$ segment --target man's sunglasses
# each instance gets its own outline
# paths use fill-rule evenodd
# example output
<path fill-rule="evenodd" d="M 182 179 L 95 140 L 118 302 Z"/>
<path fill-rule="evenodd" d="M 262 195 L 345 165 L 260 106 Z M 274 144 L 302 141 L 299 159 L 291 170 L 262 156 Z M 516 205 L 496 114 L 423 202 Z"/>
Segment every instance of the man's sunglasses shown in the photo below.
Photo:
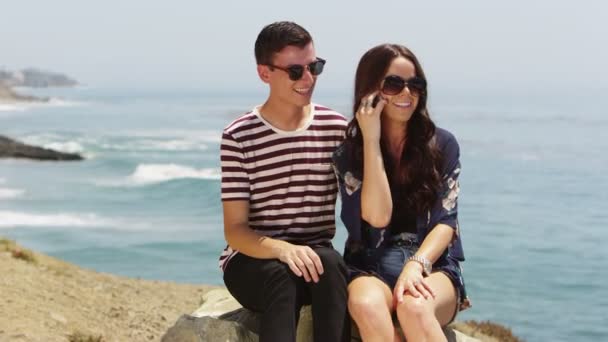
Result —
<path fill-rule="evenodd" d="M 419 95 L 426 91 L 426 81 L 419 77 L 414 77 L 407 79 L 401 77 L 396 75 L 390 75 L 385 78 L 381 90 L 385 95 L 396 95 L 402 92 L 405 87 L 407 86 L 412 95 Z"/>
<path fill-rule="evenodd" d="M 267 66 L 281 70 L 287 72 L 289 76 L 290 80 L 295 81 L 301 79 L 303 75 L 306 68 L 307 68 L 313 76 L 317 76 L 321 74 L 324 68 L 325 62 L 327 61 L 321 58 L 317 58 L 317 60 L 307 65 L 291 65 L 285 68 L 270 64 L 267 64 Z"/>

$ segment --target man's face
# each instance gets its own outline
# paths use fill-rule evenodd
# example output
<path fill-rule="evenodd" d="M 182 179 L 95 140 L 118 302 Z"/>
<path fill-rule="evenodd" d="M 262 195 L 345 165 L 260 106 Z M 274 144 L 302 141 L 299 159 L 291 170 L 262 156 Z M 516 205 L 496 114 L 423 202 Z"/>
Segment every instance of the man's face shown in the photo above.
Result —
<path fill-rule="evenodd" d="M 267 82 L 270 86 L 271 96 L 285 103 L 301 107 L 310 104 L 317 76 L 313 76 L 307 66 L 318 59 L 312 42 L 302 48 L 294 46 L 287 46 L 279 52 L 275 54 L 272 64 L 278 68 L 263 66 L 268 73 Z M 291 80 L 288 72 L 279 68 L 284 69 L 294 65 L 299 65 L 304 66 L 304 71 L 301 78 L 297 80 Z"/>

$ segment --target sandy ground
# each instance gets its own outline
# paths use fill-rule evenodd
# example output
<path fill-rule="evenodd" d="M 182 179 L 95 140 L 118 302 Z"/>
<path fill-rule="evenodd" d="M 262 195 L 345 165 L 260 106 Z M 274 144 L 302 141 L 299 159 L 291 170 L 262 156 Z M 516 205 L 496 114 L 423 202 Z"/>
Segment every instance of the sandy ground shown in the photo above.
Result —
<path fill-rule="evenodd" d="M 95 337 L 89 341 L 158 341 L 168 328 L 174 324 L 178 317 L 185 313 L 191 313 L 198 307 L 202 294 L 214 287 L 203 285 L 192 285 L 134 279 L 100 273 L 84 269 L 48 256 L 25 250 L 9 241 L 0 238 L 0 342 L 9 341 L 87 341 L 86 337 L 77 339 L 77 335 Z"/>
<path fill-rule="evenodd" d="M 218 286 L 181 284 L 169 282 L 135 279 L 96 272 L 38 253 L 27 250 L 0 236 L 0 342 L 42 341 L 47 342 L 59 341 L 68 342 L 158 341 L 181 315 L 194 312 L 200 305 L 202 295 Z M 521 342 L 508 328 L 496 323 L 467 321 L 455 323 L 452 327 L 468 335 L 485 342 L 507 341 L 512 342 Z"/>

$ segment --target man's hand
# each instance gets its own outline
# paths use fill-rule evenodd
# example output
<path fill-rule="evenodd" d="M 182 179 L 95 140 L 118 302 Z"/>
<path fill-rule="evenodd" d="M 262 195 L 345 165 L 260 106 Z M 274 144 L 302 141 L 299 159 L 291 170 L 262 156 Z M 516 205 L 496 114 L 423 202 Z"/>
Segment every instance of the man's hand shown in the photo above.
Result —
<path fill-rule="evenodd" d="M 316 284 L 319 280 L 319 276 L 324 273 L 322 263 L 318 255 L 314 251 L 314 250 L 307 246 L 294 245 L 286 242 L 285 245 L 280 249 L 279 256 L 280 261 L 288 265 L 291 270 L 299 277 L 303 276 L 306 282 L 314 281 Z"/>

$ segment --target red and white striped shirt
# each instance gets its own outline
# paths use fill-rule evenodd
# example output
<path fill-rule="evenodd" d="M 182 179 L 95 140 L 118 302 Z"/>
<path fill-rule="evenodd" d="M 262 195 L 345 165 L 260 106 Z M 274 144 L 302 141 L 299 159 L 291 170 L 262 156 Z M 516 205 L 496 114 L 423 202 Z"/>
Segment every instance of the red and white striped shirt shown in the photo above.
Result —
<path fill-rule="evenodd" d="M 222 201 L 241 200 L 249 201 L 249 226 L 258 234 L 298 244 L 310 245 L 329 242 L 335 234 L 335 205 L 337 194 L 337 182 L 332 165 L 331 156 L 338 144 L 344 139 L 347 122 L 344 116 L 328 108 L 313 104 L 309 120 L 303 127 L 294 131 L 282 131 L 264 120 L 257 108 L 234 121 L 224 129 L 221 146 Z M 220 268 L 224 270 L 228 261 L 238 252 L 227 245 L 220 257 Z"/>

